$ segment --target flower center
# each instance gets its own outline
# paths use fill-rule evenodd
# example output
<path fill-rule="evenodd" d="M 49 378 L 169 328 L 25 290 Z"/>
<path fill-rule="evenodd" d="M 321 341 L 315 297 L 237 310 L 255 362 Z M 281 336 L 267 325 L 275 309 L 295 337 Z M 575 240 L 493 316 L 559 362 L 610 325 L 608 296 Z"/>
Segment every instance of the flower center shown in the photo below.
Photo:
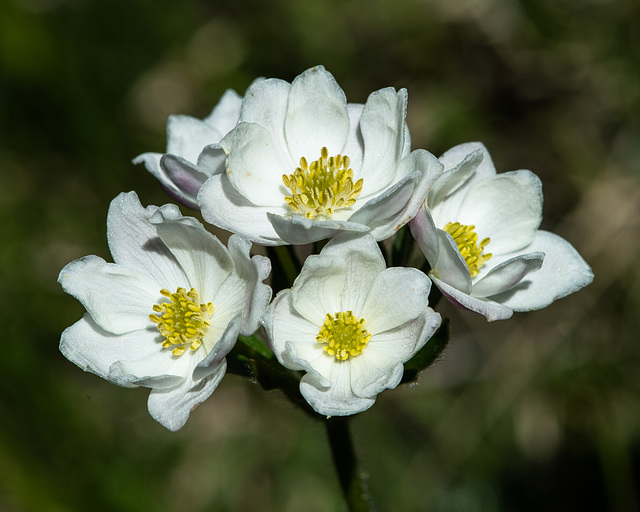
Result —
<path fill-rule="evenodd" d="M 283 175 L 282 179 L 285 186 L 291 190 L 291 195 L 284 198 L 286 202 L 293 212 L 303 214 L 309 219 L 313 219 L 318 215 L 331 216 L 336 208 L 344 208 L 352 206 L 356 201 L 356 197 L 361 193 L 364 179 L 360 178 L 354 185 L 353 180 L 353 170 L 349 167 L 350 161 L 349 157 L 338 155 L 334 157 L 328 157 L 328 149 L 324 146 L 321 151 L 321 157 L 309 165 L 303 156 L 300 160 L 300 166 L 290 175 Z"/>
<path fill-rule="evenodd" d="M 474 229 L 475 225 L 463 225 L 458 222 L 449 222 L 444 226 L 443 230 L 451 235 L 465 261 L 470 273 L 470 277 L 474 277 L 478 274 L 481 267 L 492 257 L 492 253 L 483 254 L 484 249 L 490 242 L 490 238 L 486 238 L 478 243 L 478 236 Z"/>
<path fill-rule="evenodd" d="M 188 348 L 193 351 L 200 347 L 204 336 L 210 325 L 208 320 L 215 310 L 212 302 L 200 303 L 199 293 L 193 288 L 188 292 L 183 287 L 178 287 L 175 294 L 166 289 L 159 290 L 161 294 L 171 301 L 153 305 L 153 310 L 156 314 L 149 314 L 150 320 L 157 325 L 158 330 L 166 338 L 162 344 L 163 348 L 175 347 L 172 351 L 173 355 L 178 356 L 182 355 Z"/>
<path fill-rule="evenodd" d="M 358 320 L 351 311 L 334 313 L 334 316 L 327 314 L 325 322 L 316 338 L 318 342 L 326 344 L 324 350 L 330 355 L 339 360 L 345 360 L 352 356 L 360 354 L 369 342 L 371 335 L 365 328 L 365 319 Z"/>

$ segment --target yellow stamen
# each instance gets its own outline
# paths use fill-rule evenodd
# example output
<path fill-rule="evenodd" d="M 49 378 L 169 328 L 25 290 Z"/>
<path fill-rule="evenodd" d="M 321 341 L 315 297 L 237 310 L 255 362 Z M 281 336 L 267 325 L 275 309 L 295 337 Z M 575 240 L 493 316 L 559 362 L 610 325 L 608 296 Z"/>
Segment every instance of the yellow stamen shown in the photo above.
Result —
<path fill-rule="evenodd" d="M 152 309 L 156 314 L 149 314 L 150 320 L 157 325 L 158 330 L 166 338 L 161 347 L 166 348 L 174 347 L 171 354 L 179 357 L 188 349 L 193 351 L 200 347 L 204 337 L 210 325 L 208 321 L 215 309 L 212 303 L 200 303 L 199 293 L 193 288 L 188 292 L 183 287 L 178 287 L 175 294 L 166 289 L 160 290 L 160 294 L 170 299 L 170 302 L 165 302 L 154 304 Z"/>
<path fill-rule="evenodd" d="M 474 229 L 475 225 L 463 225 L 458 222 L 449 222 L 444 226 L 443 230 L 451 235 L 465 261 L 470 273 L 470 277 L 474 277 L 478 274 L 481 267 L 492 257 L 492 253 L 483 254 L 484 249 L 490 242 L 490 238 L 486 238 L 478 243 L 478 236 Z"/>
<path fill-rule="evenodd" d="M 356 356 L 361 353 L 368 343 L 372 335 L 365 328 L 365 319 L 358 320 L 351 311 L 334 313 L 334 316 L 327 314 L 325 322 L 316 338 L 318 342 L 326 344 L 324 350 L 330 355 L 341 361 L 347 359 L 351 356 Z"/>
<path fill-rule="evenodd" d="M 360 178 L 354 185 L 353 180 L 353 171 L 350 167 L 350 157 L 339 155 L 328 157 L 328 149 L 324 146 L 321 151 L 321 157 L 309 165 L 303 156 L 300 160 L 300 166 L 290 175 L 283 175 L 282 179 L 285 186 L 291 190 L 291 196 L 286 196 L 285 201 L 293 212 L 303 214 L 309 219 L 313 219 L 318 215 L 330 217 L 336 209 L 350 207 L 355 204 L 357 196 L 361 193 L 364 179 Z"/>

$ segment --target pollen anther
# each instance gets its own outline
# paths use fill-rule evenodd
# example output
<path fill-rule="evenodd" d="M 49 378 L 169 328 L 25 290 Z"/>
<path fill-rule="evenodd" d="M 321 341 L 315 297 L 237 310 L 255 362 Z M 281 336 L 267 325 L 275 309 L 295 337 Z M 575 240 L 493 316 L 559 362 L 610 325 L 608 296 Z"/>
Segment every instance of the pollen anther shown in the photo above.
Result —
<path fill-rule="evenodd" d="M 324 351 L 330 355 L 341 361 L 346 360 L 351 356 L 358 356 L 364 349 L 372 336 L 365 328 L 365 319 L 359 319 L 353 315 L 352 311 L 334 313 L 333 317 L 331 314 L 327 314 L 325 322 L 316 338 L 317 342 L 325 344 Z"/>
<path fill-rule="evenodd" d="M 470 273 L 470 277 L 474 277 L 478 274 L 481 267 L 492 257 L 491 253 L 484 254 L 484 249 L 490 242 L 490 238 L 486 238 L 478 242 L 478 236 L 474 229 L 475 225 L 463 225 L 458 222 L 449 222 L 444 226 L 443 230 L 451 235 L 465 261 Z"/>
<path fill-rule="evenodd" d="M 291 191 L 291 195 L 285 197 L 285 201 L 293 212 L 303 214 L 309 219 L 313 219 L 319 215 L 330 217 L 336 209 L 352 207 L 355 203 L 357 196 L 361 193 L 363 185 L 362 177 L 354 184 L 353 179 L 353 170 L 349 167 L 350 163 L 349 157 L 341 155 L 329 157 L 327 148 L 323 147 L 321 151 L 321 157 L 309 165 L 305 157 L 300 158 L 300 167 L 296 168 L 293 174 L 282 176 L 283 183 Z"/>
<path fill-rule="evenodd" d="M 179 357 L 188 349 L 193 351 L 200 347 L 204 337 L 210 325 L 209 320 L 215 309 L 212 303 L 200 303 L 199 293 L 193 287 L 187 292 L 185 288 L 178 287 L 175 293 L 163 288 L 159 293 L 171 301 L 154 304 L 152 309 L 157 314 L 150 314 L 149 318 L 156 326 L 160 333 L 164 336 L 165 340 L 162 344 L 163 348 L 173 348 L 172 354 Z"/>

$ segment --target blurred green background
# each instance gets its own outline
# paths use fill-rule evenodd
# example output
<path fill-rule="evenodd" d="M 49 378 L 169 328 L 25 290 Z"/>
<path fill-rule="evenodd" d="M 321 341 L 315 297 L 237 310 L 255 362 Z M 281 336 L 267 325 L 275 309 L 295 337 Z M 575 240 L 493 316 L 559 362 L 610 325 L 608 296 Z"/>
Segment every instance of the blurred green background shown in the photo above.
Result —
<path fill-rule="evenodd" d="M 640 507 L 640 226 L 640 4 L 635 0 L 327 0 L 157 1 L 1 0 L 0 11 L 0 323 L 3 329 L 0 363 L 0 511 L 345 511 L 322 427 L 289 405 L 284 398 L 230 374 L 177 434 L 165 430 L 146 413 L 147 389 L 124 390 L 81 371 L 58 354 L 59 333 L 82 316 L 83 307 L 56 284 L 57 273 L 67 262 L 90 253 L 110 259 L 104 233 L 108 202 L 120 192 L 136 189 L 143 204 L 163 204 L 169 200 L 144 168 L 130 163 L 139 152 L 164 150 L 166 116 L 177 112 L 204 118 L 227 87 L 242 93 L 256 76 L 291 79 L 312 65 L 323 64 L 332 72 L 352 102 L 364 102 L 371 91 L 387 86 L 409 89 L 408 117 L 414 148 L 423 147 L 438 155 L 454 145 L 479 139 L 488 146 L 499 172 L 528 167 L 543 179 L 545 197 L 543 226 L 570 240 L 595 270 L 593 285 L 544 309 L 493 324 L 440 303 L 440 311 L 452 320 L 452 341 L 442 360 L 422 375 L 418 384 L 383 393 L 373 408 L 355 418 L 352 425 L 357 451 L 380 511 L 634 511 Z"/>

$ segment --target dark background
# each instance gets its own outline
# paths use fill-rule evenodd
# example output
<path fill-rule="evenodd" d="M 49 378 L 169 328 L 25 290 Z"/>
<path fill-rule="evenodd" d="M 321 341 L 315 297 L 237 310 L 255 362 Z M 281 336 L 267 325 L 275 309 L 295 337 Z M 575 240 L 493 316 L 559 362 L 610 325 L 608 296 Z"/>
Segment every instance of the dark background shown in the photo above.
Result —
<path fill-rule="evenodd" d="M 388 86 L 409 89 L 408 117 L 414 148 L 424 147 L 437 155 L 459 143 L 481 139 L 488 147 L 499 171 L 529 168 L 542 178 L 545 195 L 543 226 L 568 239 L 591 265 L 596 275 L 593 285 L 544 309 L 494 324 L 441 303 L 440 311 L 452 320 L 453 339 L 442 361 L 422 375 L 418 384 L 383 393 L 374 407 L 353 420 L 355 444 L 379 510 L 470 511 L 631 511 L 640 509 L 640 274 L 637 268 L 640 254 L 640 4 L 633 0 L 407 0 L 176 2 L 170 1 L 6 0 L 0 1 L 0 445 L 0 511 L 314 511 L 345 510 L 322 428 L 277 396 L 230 374 L 181 431 L 172 435 L 146 413 L 147 390 L 124 390 L 83 372 L 61 357 L 57 347 L 61 331 L 81 317 L 83 307 L 56 284 L 57 272 L 71 260 L 90 253 L 110 259 L 104 233 L 108 202 L 120 192 L 136 189 L 144 205 L 169 202 L 154 178 L 130 160 L 144 151 L 164 151 L 166 116 L 177 112 L 204 118 L 227 87 L 242 93 L 257 75 L 291 80 L 311 65 L 325 64 L 353 102 L 364 102 L 371 91 Z"/>

